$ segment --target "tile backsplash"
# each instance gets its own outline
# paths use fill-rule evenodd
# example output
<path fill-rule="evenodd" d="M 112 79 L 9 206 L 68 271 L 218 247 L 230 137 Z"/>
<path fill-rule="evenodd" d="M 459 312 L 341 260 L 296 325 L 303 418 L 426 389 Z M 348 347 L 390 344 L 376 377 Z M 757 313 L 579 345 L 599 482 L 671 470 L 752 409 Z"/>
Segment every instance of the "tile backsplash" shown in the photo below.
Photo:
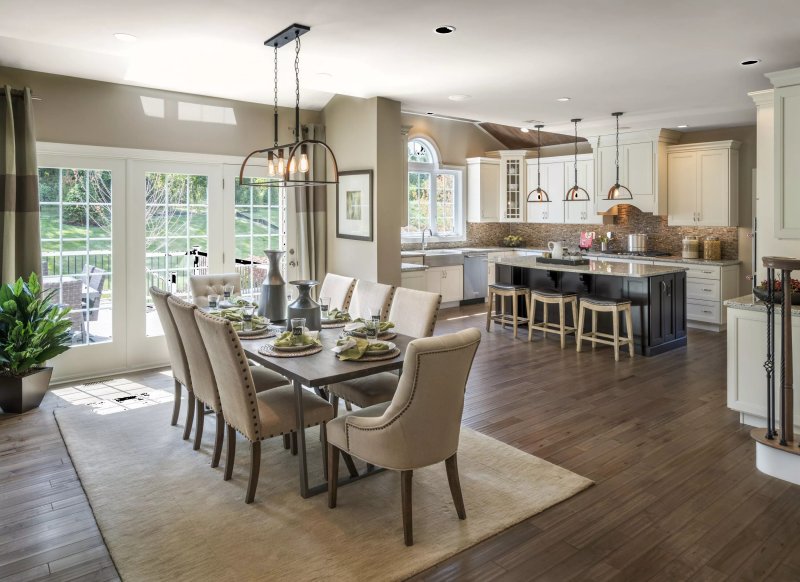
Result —
<path fill-rule="evenodd" d="M 644 233 L 648 235 L 648 250 L 680 255 L 684 235 L 696 235 L 702 239 L 713 234 L 720 238 L 723 259 L 738 259 L 738 229 L 734 227 L 722 227 L 712 228 L 667 226 L 667 216 L 656 216 L 642 212 L 630 205 L 619 205 L 619 213 L 614 219 L 613 224 L 591 225 L 558 224 L 506 223 L 467 223 L 467 241 L 454 243 L 430 243 L 429 248 L 438 248 L 472 246 L 500 246 L 502 239 L 509 234 L 521 235 L 525 240 L 524 247 L 545 248 L 548 241 L 563 240 L 577 244 L 581 231 L 593 231 L 599 234 L 609 232 L 613 235 L 608 248 L 613 251 L 626 251 L 627 234 Z M 403 250 L 419 249 L 420 244 L 402 244 Z"/>

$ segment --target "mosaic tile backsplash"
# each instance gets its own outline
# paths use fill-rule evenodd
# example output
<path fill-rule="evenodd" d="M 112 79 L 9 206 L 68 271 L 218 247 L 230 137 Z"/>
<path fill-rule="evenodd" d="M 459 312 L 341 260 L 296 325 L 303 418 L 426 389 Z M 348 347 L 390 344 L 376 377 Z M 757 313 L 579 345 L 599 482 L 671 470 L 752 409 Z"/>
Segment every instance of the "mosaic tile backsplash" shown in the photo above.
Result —
<path fill-rule="evenodd" d="M 702 239 L 713 234 L 720 238 L 722 250 L 722 259 L 738 259 L 738 229 L 734 227 L 705 228 L 697 227 L 679 227 L 667 226 L 667 216 L 657 216 L 639 211 L 636 207 L 628 205 L 619 205 L 619 215 L 614 217 L 613 224 L 591 225 L 556 224 L 506 223 L 467 223 L 467 242 L 443 243 L 431 243 L 428 248 L 439 248 L 473 246 L 500 246 L 502 239 L 509 234 L 521 235 L 525 240 L 524 247 L 545 248 L 548 241 L 563 240 L 577 244 L 581 230 L 591 230 L 598 234 L 612 232 L 612 238 L 609 244 L 609 251 L 626 251 L 627 234 L 644 233 L 648 235 L 648 250 L 680 255 L 683 238 L 687 235 L 696 235 Z M 420 248 L 420 244 L 402 244 L 403 250 L 412 250 Z"/>

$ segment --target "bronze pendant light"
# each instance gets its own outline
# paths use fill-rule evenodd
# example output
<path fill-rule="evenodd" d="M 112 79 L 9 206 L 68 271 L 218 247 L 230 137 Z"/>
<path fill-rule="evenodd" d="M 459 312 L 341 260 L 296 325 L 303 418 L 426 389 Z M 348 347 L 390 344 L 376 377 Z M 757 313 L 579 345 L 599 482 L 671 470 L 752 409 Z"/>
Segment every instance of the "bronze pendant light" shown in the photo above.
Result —
<path fill-rule="evenodd" d="M 633 196 L 631 192 L 627 187 L 620 185 L 619 172 L 619 118 L 624 114 L 621 112 L 611 113 L 616 119 L 616 183 L 609 189 L 606 200 L 632 200 Z"/>
<path fill-rule="evenodd" d="M 577 154 L 578 156 L 578 138 L 577 129 L 578 123 L 582 120 L 579 118 L 569 120 L 574 124 L 575 139 L 574 146 L 574 186 L 567 191 L 564 200 L 568 202 L 575 201 L 591 201 L 587 191 L 578 185 Z"/>
<path fill-rule="evenodd" d="M 299 73 L 300 36 L 311 30 L 309 26 L 293 24 L 263 43 L 274 48 L 274 98 L 273 103 L 274 135 L 273 146 L 253 151 L 245 159 L 240 168 L 239 181 L 241 185 L 252 186 L 263 186 L 285 188 L 334 185 L 338 184 L 338 168 L 335 156 L 330 147 L 324 141 L 313 139 L 301 139 Z M 277 50 L 294 40 L 295 44 L 295 143 L 278 145 L 278 110 L 277 69 L 278 65 Z M 309 152 L 329 157 L 330 164 L 326 164 L 332 173 L 331 179 L 316 179 L 309 162 Z M 248 162 L 254 155 L 267 154 L 267 178 L 246 177 L 245 173 Z"/>
<path fill-rule="evenodd" d="M 528 202 L 539 203 L 548 203 L 551 201 L 546 191 L 541 188 L 540 163 L 541 153 L 541 137 L 540 137 L 542 125 L 541 124 L 534 126 L 537 130 L 537 187 L 528 194 L 527 199 Z"/>

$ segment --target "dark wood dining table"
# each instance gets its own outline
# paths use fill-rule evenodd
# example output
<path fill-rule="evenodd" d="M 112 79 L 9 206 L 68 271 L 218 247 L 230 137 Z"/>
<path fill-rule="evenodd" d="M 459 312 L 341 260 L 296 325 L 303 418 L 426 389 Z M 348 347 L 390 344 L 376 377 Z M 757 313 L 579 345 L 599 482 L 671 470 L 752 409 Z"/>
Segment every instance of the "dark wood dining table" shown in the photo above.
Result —
<path fill-rule="evenodd" d="M 336 345 L 341 329 L 323 329 L 320 333 L 320 338 L 323 348 L 321 352 L 307 356 L 295 357 L 271 357 L 259 353 L 259 348 L 271 340 L 259 339 L 248 340 L 242 339 L 241 343 L 249 359 L 285 376 L 292 382 L 296 399 L 297 427 L 305 427 L 302 392 L 304 386 L 314 389 L 320 389 L 338 382 L 369 376 L 382 372 L 402 370 L 407 344 L 415 338 L 398 334 L 392 341 L 400 351 L 399 355 L 389 360 L 373 361 L 340 361 L 330 349 Z M 297 430 L 298 446 L 300 494 L 304 499 L 327 491 L 327 482 L 309 486 L 305 430 Z M 376 472 L 368 471 L 338 481 L 340 486 L 360 479 Z"/>

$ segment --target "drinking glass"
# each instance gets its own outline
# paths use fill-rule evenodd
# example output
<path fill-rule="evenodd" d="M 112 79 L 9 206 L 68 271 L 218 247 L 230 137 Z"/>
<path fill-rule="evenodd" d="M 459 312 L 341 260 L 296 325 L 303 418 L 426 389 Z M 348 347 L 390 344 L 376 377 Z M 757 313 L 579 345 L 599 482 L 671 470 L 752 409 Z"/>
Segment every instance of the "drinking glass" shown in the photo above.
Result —
<path fill-rule="evenodd" d="M 253 316 L 255 312 L 256 307 L 252 305 L 242 307 L 243 331 L 251 331 L 253 328 L 252 321 L 253 323 Z"/>
<path fill-rule="evenodd" d="M 320 297 L 319 300 L 321 319 L 326 320 L 329 318 L 330 298 L 328 297 Z"/>
<path fill-rule="evenodd" d="M 228 284 L 223 286 L 223 294 L 225 301 L 229 301 L 233 293 L 234 289 L 234 285 L 230 284 Z"/>
<path fill-rule="evenodd" d="M 290 322 L 291 326 L 292 336 L 292 344 L 295 345 L 300 344 L 299 339 L 303 334 L 305 326 L 306 320 L 305 318 L 291 318 Z"/>
<path fill-rule="evenodd" d="M 216 309 L 218 308 L 219 300 L 219 296 L 215 294 L 212 294 L 208 296 L 208 304 L 210 309 Z"/>
<path fill-rule="evenodd" d="M 379 318 L 376 320 L 374 315 L 372 318 L 366 320 L 365 325 L 365 335 L 367 339 L 372 340 L 376 340 L 378 335 L 379 325 Z"/>

